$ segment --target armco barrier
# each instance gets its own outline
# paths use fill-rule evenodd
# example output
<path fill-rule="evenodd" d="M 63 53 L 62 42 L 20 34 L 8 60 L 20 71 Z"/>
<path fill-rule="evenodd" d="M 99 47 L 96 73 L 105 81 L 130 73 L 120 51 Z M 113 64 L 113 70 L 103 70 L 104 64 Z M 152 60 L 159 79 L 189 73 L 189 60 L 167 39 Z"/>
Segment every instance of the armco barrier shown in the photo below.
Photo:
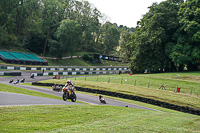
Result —
<path fill-rule="evenodd" d="M 0 76 L 21 76 L 21 72 L 0 72 Z"/>
<path fill-rule="evenodd" d="M 110 74 L 118 74 L 119 72 L 120 71 L 116 71 L 112 70 L 114 71 L 90 71 L 78 72 L 74 71 L 68 72 L 51 72 L 37 73 L 32 73 L 31 76 L 33 74 L 35 76 L 52 76 L 55 75 L 53 76 L 60 75 L 96 75 L 94 74 L 98 75 L 101 74 L 99 75 Z M 129 73 L 129 71 L 127 70 L 121 70 L 121 73 Z"/>
<path fill-rule="evenodd" d="M 148 98 L 146 98 L 138 96 L 131 95 L 115 92 L 102 90 L 96 89 L 84 88 L 80 87 L 76 87 L 75 86 L 76 90 L 81 91 L 92 93 L 94 93 L 106 95 L 116 97 L 127 99 L 138 101 L 154 105 L 166 108 L 171 109 L 178 111 L 192 114 L 197 115 L 199 115 L 200 117 L 200 110 L 196 110 L 196 109 L 185 106 L 181 106 L 172 104 L 165 102 L 163 102 L 161 101 Z M 50 83 L 43 83 L 33 82 L 32 85 L 45 86 L 52 86 L 56 84 Z M 59 84 L 56 85 L 64 86 L 65 85 Z"/>
<path fill-rule="evenodd" d="M 35 70 L 41 71 L 39 70 L 44 71 L 42 70 L 47 71 L 107 71 L 116 70 L 120 71 L 122 70 L 126 70 L 130 69 L 128 67 L 120 66 L 69 66 L 57 67 L 59 66 L 55 67 L 56 66 L 52 67 L 27 67 L 11 66 L 0 66 L 0 69 L 15 70 L 33 70 L 37 71 Z"/>
<path fill-rule="evenodd" d="M 57 67 L 27 67 L 9 66 L 0 66 L 0 69 L 15 70 L 28 70 L 39 71 L 35 73 L 33 73 L 30 75 L 34 74 L 34 76 L 43 76 L 60 75 L 87 75 L 98 74 L 96 75 L 111 74 L 128 73 L 130 72 L 128 67 L 120 66 L 73 66 Z"/>

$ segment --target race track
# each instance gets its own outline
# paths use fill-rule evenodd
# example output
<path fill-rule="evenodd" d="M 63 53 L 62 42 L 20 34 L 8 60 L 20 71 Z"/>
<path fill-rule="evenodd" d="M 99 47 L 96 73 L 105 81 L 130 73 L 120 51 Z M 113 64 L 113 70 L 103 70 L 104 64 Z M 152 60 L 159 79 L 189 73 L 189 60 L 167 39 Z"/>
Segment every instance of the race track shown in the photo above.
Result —
<path fill-rule="evenodd" d="M 76 103 L 68 102 L 60 100 L 48 98 L 39 97 L 27 95 L 14 93 L 2 92 L 0 92 L 0 106 L 14 106 L 18 105 L 16 106 L 23 105 L 67 105 L 78 104 L 80 103 Z"/>
<path fill-rule="evenodd" d="M 1 92 L 0 95 L 0 106 L 20 105 L 56 105 L 54 104 L 61 105 L 67 105 L 76 104 L 78 103 L 74 103 L 69 100 L 68 101 L 58 100 L 47 98 L 45 98 L 30 96 L 20 94 L 16 94 L 10 93 Z M 25 82 L 35 82 L 50 79 L 52 79 L 52 77 L 43 77 L 45 76 L 40 77 L 36 77 L 33 79 L 28 76 L 27 72 L 26 71 L 25 75 L 16 77 L 0 77 L 0 83 L 18 87 L 31 90 L 40 92 L 48 94 L 62 97 L 62 92 L 52 91 L 52 89 L 42 88 L 43 87 L 27 86 L 18 84 L 10 83 L 9 84 L 10 79 L 14 79 L 14 83 L 17 79 L 21 80 L 19 79 L 25 78 Z M 96 105 L 105 105 L 120 106 L 124 107 L 127 106 L 130 108 L 135 108 L 149 110 L 155 110 L 149 108 L 136 105 L 128 103 L 110 99 L 106 98 L 106 100 L 107 104 L 100 103 L 99 99 L 98 101 L 98 96 L 89 95 L 77 93 L 77 100 L 80 101 L 91 104 Z"/>

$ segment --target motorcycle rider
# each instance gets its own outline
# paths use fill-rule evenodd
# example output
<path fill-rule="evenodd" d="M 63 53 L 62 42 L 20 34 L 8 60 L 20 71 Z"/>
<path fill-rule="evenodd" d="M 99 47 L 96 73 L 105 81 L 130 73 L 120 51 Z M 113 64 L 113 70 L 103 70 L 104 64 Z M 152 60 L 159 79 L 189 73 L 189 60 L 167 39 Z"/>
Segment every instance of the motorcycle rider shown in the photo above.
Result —
<path fill-rule="evenodd" d="M 100 95 L 99 96 L 99 100 L 102 101 L 104 100 L 104 97 Z"/>
<path fill-rule="evenodd" d="M 100 102 L 105 103 L 106 103 L 106 102 L 103 96 L 99 95 L 99 98 Z"/>
<path fill-rule="evenodd" d="M 102 96 L 100 94 L 99 96 L 99 100 L 101 100 Z"/>
<path fill-rule="evenodd" d="M 69 87 L 67 86 L 71 87 L 72 93 L 74 92 L 74 84 L 70 81 L 72 80 L 67 80 L 67 82 L 64 87 Z M 71 95 L 69 92 L 69 97 Z"/>
<path fill-rule="evenodd" d="M 12 83 L 14 81 L 13 77 L 9 82 L 10 83 Z"/>
<path fill-rule="evenodd" d="M 14 84 L 18 84 L 19 83 L 19 79 L 18 78 Z"/>

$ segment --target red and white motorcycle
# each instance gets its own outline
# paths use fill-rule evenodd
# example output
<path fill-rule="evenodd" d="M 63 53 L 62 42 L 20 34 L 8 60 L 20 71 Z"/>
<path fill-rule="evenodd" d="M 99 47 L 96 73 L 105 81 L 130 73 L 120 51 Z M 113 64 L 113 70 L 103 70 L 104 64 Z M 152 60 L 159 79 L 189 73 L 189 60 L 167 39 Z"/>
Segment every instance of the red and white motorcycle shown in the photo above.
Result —
<path fill-rule="evenodd" d="M 106 104 L 105 98 L 103 96 L 99 95 L 99 98 L 100 102 Z"/>

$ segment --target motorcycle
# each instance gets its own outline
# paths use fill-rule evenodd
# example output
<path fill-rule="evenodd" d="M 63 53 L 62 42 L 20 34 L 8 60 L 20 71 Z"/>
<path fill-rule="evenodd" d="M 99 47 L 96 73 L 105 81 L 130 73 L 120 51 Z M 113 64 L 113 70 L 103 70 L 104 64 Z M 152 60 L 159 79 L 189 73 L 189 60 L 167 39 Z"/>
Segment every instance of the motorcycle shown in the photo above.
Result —
<path fill-rule="evenodd" d="M 18 78 L 14 84 L 18 84 L 19 83 L 19 79 Z"/>
<path fill-rule="evenodd" d="M 32 78 L 34 79 L 34 74 L 33 74 L 29 77 Z"/>
<path fill-rule="evenodd" d="M 12 79 L 8 82 L 11 83 L 15 80 Z"/>
<path fill-rule="evenodd" d="M 71 99 L 72 102 L 75 102 L 77 98 L 75 93 L 72 88 L 72 86 L 66 86 L 68 87 L 63 87 L 63 96 L 62 96 L 64 101 L 68 100 L 66 99 Z"/>
<path fill-rule="evenodd" d="M 105 98 L 100 95 L 99 98 L 100 102 L 106 104 Z"/>
<path fill-rule="evenodd" d="M 21 82 L 24 83 L 25 82 L 25 78 L 21 79 Z"/>
<path fill-rule="evenodd" d="M 52 85 L 52 90 L 55 91 L 59 91 L 57 92 L 62 91 L 62 86 L 58 86 L 54 85 L 53 87 Z"/>

